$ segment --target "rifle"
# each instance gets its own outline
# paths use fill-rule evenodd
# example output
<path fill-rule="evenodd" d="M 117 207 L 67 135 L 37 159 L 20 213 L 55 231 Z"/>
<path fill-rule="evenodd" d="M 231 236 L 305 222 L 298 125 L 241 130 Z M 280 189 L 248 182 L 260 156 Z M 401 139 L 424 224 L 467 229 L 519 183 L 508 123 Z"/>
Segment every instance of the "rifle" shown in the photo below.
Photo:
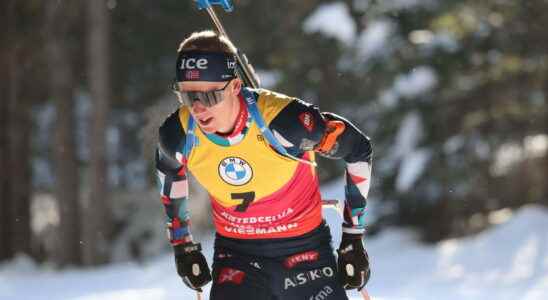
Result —
<path fill-rule="evenodd" d="M 239 49 L 237 49 L 236 58 L 237 62 L 237 66 L 236 70 L 239 77 L 244 83 L 244 85 L 253 88 L 260 88 L 260 81 L 253 67 L 250 63 L 246 55 Z M 231 12 L 234 8 L 230 0 L 194 0 L 200 10 L 205 9 L 210 17 L 220 35 L 223 36 L 230 41 L 230 39 L 215 11 L 212 5 L 221 5 L 226 12 Z"/>

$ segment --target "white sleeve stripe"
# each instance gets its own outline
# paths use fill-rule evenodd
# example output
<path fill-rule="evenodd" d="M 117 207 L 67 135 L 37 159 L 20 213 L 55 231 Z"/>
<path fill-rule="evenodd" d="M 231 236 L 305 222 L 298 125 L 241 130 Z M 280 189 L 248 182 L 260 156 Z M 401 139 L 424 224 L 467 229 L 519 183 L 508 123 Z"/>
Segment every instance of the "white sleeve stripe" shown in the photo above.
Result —
<path fill-rule="evenodd" d="M 282 145 L 283 146 L 287 148 L 290 147 L 294 147 L 294 145 L 282 136 L 278 131 L 274 130 L 272 130 L 272 131 L 274 135 Z"/>
<path fill-rule="evenodd" d="M 165 182 L 165 174 L 158 170 L 157 171 L 157 176 L 160 187 L 160 190 L 162 194 L 163 194 Z"/>
<path fill-rule="evenodd" d="M 370 181 L 369 179 L 365 181 L 357 185 L 356 185 L 363 197 L 367 199 L 370 188 Z"/>
<path fill-rule="evenodd" d="M 177 181 L 172 183 L 169 197 L 173 199 L 187 197 L 188 193 L 188 181 L 186 180 L 180 180 L 182 181 Z"/>
<path fill-rule="evenodd" d="M 347 166 L 348 171 L 352 174 L 359 175 L 357 176 L 365 177 L 362 175 L 366 175 L 371 173 L 371 168 L 369 163 L 367 162 L 357 162 L 353 163 L 348 163 Z"/>
<path fill-rule="evenodd" d="M 371 177 L 371 165 L 367 162 L 357 162 L 355 163 L 351 163 L 347 164 L 347 172 L 352 175 L 360 177 L 367 179 L 366 180 L 356 185 L 363 197 L 367 199 L 369 193 Z"/>
<path fill-rule="evenodd" d="M 364 228 L 356 228 L 342 227 L 342 232 L 346 233 L 355 234 L 362 234 L 366 231 L 365 230 Z"/>

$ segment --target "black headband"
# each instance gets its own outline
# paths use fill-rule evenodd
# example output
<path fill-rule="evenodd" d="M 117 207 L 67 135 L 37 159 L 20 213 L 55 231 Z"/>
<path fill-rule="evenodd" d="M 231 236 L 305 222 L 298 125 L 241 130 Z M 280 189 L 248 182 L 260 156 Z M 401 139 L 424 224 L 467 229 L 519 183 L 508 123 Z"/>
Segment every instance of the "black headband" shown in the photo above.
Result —
<path fill-rule="evenodd" d="M 189 51 L 185 52 L 180 52 L 176 64 L 176 78 L 178 82 L 187 81 L 204 81 L 221 82 L 228 81 L 236 77 L 235 69 L 236 65 L 236 61 L 235 56 L 230 54 L 219 52 Z"/>

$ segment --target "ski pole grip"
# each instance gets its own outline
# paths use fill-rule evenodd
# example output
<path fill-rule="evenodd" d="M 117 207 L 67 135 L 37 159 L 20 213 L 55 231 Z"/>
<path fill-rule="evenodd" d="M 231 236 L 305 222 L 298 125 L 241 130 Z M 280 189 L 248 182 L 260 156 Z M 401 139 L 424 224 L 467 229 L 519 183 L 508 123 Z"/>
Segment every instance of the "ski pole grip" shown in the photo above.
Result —
<path fill-rule="evenodd" d="M 225 11 L 229 12 L 233 11 L 233 6 L 230 0 L 194 0 L 196 3 L 199 9 L 206 9 L 212 6 L 213 5 L 217 5 L 222 6 Z"/>

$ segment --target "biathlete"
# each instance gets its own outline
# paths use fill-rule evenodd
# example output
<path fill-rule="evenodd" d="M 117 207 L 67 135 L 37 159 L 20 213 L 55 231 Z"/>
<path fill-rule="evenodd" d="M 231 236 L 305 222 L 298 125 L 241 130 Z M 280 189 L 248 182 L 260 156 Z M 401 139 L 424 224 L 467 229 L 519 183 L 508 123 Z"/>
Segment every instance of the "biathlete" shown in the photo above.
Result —
<path fill-rule="evenodd" d="M 213 279 L 210 299 L 254 299 L 258 300 L 291 299 L 348 299 L 344 289 L 362 289 L 370 278 L 369 260 L 362 241 L 365 229 L 365 207 L 370 186 L 372 150 L 369 138 L 347 120 L 335 114 L 321 111 L 315 106 L 301 100 L 263 89 L 250 89 L 242 86 L 242 81 L 236 76 L 236 49 L 230 41 L 212 31 L 194 32 L 180 44 L 176 65 L 176 92 L 182 105 L 167 118 L 159 130 L 159 145 L 156 152 L 156 165 L 162 201 L 168 220 L 167 225 L 170 241 L 174 250 L 177 270 L 186 285 L 198 291 Z M 346 177 L 344 219 L 341 244 L 338 249 L 338 260 L 334 255 L 328 226 L 322 218 L 322 203 L 314 161 L 316 153 L 332 159 L 343 159 L 346 163 Z M 200 244 L 194 241 L 190 232 L 190 216 L 187 208 L 188 194 L 187 174 L 188 170 L 209 193 L 216 232 L 212 273 L 202 253 Z"/>

